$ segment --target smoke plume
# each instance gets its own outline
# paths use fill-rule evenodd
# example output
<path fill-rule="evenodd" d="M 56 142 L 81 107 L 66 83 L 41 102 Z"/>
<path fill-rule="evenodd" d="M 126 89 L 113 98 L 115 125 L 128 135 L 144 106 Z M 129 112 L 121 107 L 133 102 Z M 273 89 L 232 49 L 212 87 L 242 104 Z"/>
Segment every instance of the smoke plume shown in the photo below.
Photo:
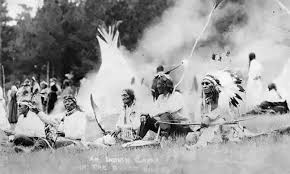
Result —
<path fill-rule="evenodd" d="M 249 1 L 243 0 L 226 0 L 215 10 L 210 24 L 203 35 L 193 56 L 188 58 L 192 62 L 189 73 L 194 74 L 202 74 L 206 70 L 212 69 L 216 67 L 211 61 L 211 57 L 212 53 L 223 54 L 229 51 L 230 55 L 226 58 L 231 64 L 229 66 L 239 69 L 245 74 L 247 72 L 248 56 L 249 52 L 255 52 L 259 61 L 263 64 L 266 70 L 264 76 L 266 83 L 270 81 L 281 72 L 280 67 L 287 61 L 289 53 L 289 22 L 290 17 L 275 1 L 271 0 L 262 1 L 256 0 Z M 182 59 L 187 57 L 194 42 L 201 30 L 214 3 L 213 1 L 195 0 L 197 1 L 178 0 L 173 7 L 165 11 L 158 23 L 153 24 L 146 29 L 137 49 L 134 54 L 134 57 L 138 57 L 140 61 L 138 64 L 142 66 L 145 61 L 152 66 L 156 66 L 162 63 L 166 65 L 177 64 Z M 154 60 L 149 62 L 147 60 Z"/>
<path fill-rule="evenodd" d="M 290 17 L 274 0 L 224 0 L 214 12 L 209 25 L 202 36 L 192 57 L 188 57 L 194 42 L 200 33 L 206 22 L 208 16 L 215 3 L 214 1 L 200 0 L 176 0 L 174 6 L 166 10 L 158 21 L 152 24 L 145 30 L 136 50 L 132 53 L 122 49 L 123 56 L 130 60 L 133 66 L 129 67 L 135 70 L 134 75 L 138 75 L 140 79 L 144 77 L 149 85 L 155 68 L 161 63 L 167 68 L 180 63 L 182 59 L 187 59 L 190 61 L 185 71 L 186 75 L 180 88 L 187 94 L 192 87 L 194 76 L 199 81 L 202 75 L 210 71 L 227 66 L 239 70 L 246 78 L 248 67 L 248 53 L 255 52 L 258 60 L 261 62 L 265 70 L 263 77 L 265 84 L 273 80 L 276 76 L 280 74 L 282 65 L 288 60 L 290 53 L 290 40 L 290 25 L 289 21 Z M 198 95 L 196 93 L 194 98 L 186 97 L 188 101 L 188 105 L 195 105 L 191 108 L 196 108 Z M 128 73 L 124 73 L 120 70 L 113 77 L 106 79 L 103 83 L 114 80 L 114 78 L 121 78 Z M 223 57 L 223 62 L 215 62 L 211 60 L 213 54 L 217 54 Z M 175 82 L 179 80 L 182 70 L 180 69 L 171 74 L 175 80 Z M 119 65 L 112 62 L 111 68 L 120 69 Z M 98 93 L 106 94 L 110 98 L 110 91 L 105 90 Z M 98 78 L 98 75 L 94 75 L 93 78 Z M 94 95 L 98 95 L 97 91 Z M 92 80 L 88 77 L 87 80 Z"/>

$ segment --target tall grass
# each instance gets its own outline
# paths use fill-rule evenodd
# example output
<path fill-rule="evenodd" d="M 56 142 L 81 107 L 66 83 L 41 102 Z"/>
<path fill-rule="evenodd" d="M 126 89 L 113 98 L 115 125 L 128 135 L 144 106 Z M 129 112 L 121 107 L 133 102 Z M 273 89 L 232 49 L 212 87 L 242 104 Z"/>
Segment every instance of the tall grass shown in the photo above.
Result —
<path fill-rule="evenodd" d="M 211 145 L 205 148 L 194 151 L 188 151 L 182 146 L 184 141 L 170 142 L 164 142 L 161 148 L 152 148 L 124 149 L 118 146 L 107 148 L 99 148 L 87 150 L 73 149 L 60 149 L 52 153 L 51 151 L 40 151 L 40 152 L 16 154 L 13 149 L 8 147 L 4 148 L 2 146 L 0 153 L 0 174 L 13 173 L 45 174 L 52 173 L 81 173 L 85 174 L 90 173 L 168 173 L 200 173 L 204 174 L 209 173 L 223 174 L 230 173 L 241 173 L 245 174 L 254 173 L 290 173 L 290 169 L 289 165 L 290 159 L 290 137 L 284 136 L 282 137 L 272 137 L 264 138 L 238 143 L 231 143 L 215 145 Z M 290 123 L 288 116 L 280 116 L 276 117 L 276 121 L 269 121 L 270 117 L 266 119 L 262 118 L 256 120 L 255 126 L 274 127 L 282 124 Z"/>

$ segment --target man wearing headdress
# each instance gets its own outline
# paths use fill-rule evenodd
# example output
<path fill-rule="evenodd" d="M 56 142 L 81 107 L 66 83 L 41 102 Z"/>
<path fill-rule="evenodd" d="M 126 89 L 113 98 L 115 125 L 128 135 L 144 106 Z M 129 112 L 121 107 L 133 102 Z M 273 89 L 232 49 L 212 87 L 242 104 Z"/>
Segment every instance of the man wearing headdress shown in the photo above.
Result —
<path fill-rule="evenodd" d="M 42 137 L 45 137 L 44 126 L 43 122 L 41 121 L 35 113 L 30 111 L 30 107 L 34 104 L 30 101 L 32 100 L 23 100 L 18 102 L 18 113 L 19 115 L 17 124 L 15 125 L 15 129 L 12 136 L 10 137 L 10 141 L 12 141 L 15 146 L 33 146 L 38 139 Z"/>
<path fill-rule="evenodd" d="M 143 113 L 141 117 L 140 137 L 143 138 L 149 130 L 156 132 L 158 131 L 158 126 L 160 125 L 160 128 L 163 135 L 169 136 L 173 136 L 177 134 L 180 135 L 185 135 L 192 130 L 187 126 L 175 125 L 163 124 L 158 124 L 158 120 L 166 122 L 172 122 L 179 123 L 186 122 L 189 120 L 184 114 L 184 101 L 182 96 L 180 92 L 175 91 L 174 88 L 173 82 L 170 76 L 161 72 L 159 72 L 154 79 L 155 83 L 152 87 L 155 92 L 156 93 L 152 93 L 153 97 L 154 103 L 153 109 L 145 114 Z"/>
<path fill-rule="evenodd" d="M 47 148 L 57 148 L 75 144 L 77 145 L 82 144 L 81 142 L 85 141 L 85 133 L 87 125 L 87 118 L 85 113 L 81 110 L 77 104 L 76 99 L 72 96 L 64 96 L 63 103 L 66 110 L 65 113 L 57 114 L 58 115 L 47 116 L 46 114 L 35 107 L 31 108 L 31 111 L 35 113 L 41 121 L 47 125 L 45 128 L 45 139 L 41 139 L 36 142 L 34 146 L 30 151 L 36 151 Z"/>
<path fill-rule="evenodd" d="M 46 139 L 50 142 L 52 147 L 64 146 L 77 143 L 75 142 L 85 141 L 85 133 L 87 125 L 87 117 L 85 113 L 80 109 L 74 96 L 64 96 L 63 101 L 64 106 L 66 110 L 65 113 L 58 114 L 53 116 L 49 117 L 43 112 L 39 112 L 37 108 L 32 109 L 37 115 L 44 123 L 48 125 L 46 128 Z M 47 147 L 45 143 L 40 142 L 35 149 L 43 148 Z"/>
<path fill-rule="evenodd" d="M 241 80 L 235 75 L 229 71 L 218 72 L 216 75 L 211 74 L 207 74 L 203 79 L 201 83 L 202 87 L 201 119 L 202 120 L 202 124 L 200 128 L 197 132 L 192 133 L 187 136 L 187 142 L 196 144 L 187 147 L 190 149 L 193 148 L 197 148 L 205 146 L 210 143 L 219 143 L 225 141 L 234 141 L 239 140 L 243 133 L 243 128 L 238 125 L 222 125 L 228 121 L 233 121 L 236 117 L 232 111 L 236 109 L 242 99 L 242 94 L 244 90 L 241 85 Z"/>

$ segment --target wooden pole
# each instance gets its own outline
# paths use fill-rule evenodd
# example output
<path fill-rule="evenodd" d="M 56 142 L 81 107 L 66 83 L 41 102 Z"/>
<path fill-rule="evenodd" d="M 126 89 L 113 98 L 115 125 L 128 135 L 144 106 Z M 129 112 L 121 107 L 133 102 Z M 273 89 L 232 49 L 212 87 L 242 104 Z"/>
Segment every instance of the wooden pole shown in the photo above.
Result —
<path fill-rule="evenodd" d="M 4 70 L 3 72 L 2 57 L 2 12 L 0 15 L 1 20 L 0 23 L 0 66 L 1 70 L 0 81 L 2 89 L 3 98 L 5 99 L 5 95 L 4 92 L 5 92 L 3 80 L 5 79 L 3 79 L 4 75 L 3 74 Z"/>
<path fill-rule="evenodd" d="M 2 70 L 2 21 L 0 21 L 0 66 L 1 70 L 0 81 L 1 84 L 0 84 L 3 90 L 3 81 L 2 77 L 3 79 Z M 2 12 L 0 15 L 1 15 L 0 18 L 2 18 Z M 3 94 L 4 96 L 4 93 Z"/>
<path fill-rule="evenodd" d="M 3 65 L 1 66 L 2 68 L 2 74 L 3 82 L 3 86 L 2 91 L 3 89 L 3 96 L 5 100 L 6 98 L 5 85 L 5 70 Z"/>
<path fill-rule="evenodd" d="M 50 87 L 50 78 L 49 80 L 50 76 L 49 78 L 50 70 L 50 63 L 48 60 L 47 65 L 46 79 L 48 86 L 49 89 Z M 50 99 L 47 98 L 47 102 L 45 108 L 45 112 L 48 113 L 48 100 Z M 47 97 L 49 96 L 45 96 Z"/>
<path fill-rule="evenodd" d="M 50 64 L 48 60 L 47 65 L 47 69 L 46 76 L 46 80 L 48 84 L 49 85 L 50 85 L 49 82 L 49 78 L 50 68 Z"/>

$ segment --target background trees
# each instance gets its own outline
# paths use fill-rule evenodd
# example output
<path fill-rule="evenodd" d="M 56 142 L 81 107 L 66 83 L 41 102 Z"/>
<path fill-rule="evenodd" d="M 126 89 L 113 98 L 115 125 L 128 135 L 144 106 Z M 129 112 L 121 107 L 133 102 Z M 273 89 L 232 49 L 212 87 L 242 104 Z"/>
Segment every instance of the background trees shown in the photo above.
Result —
<path fill-rule="evenodd" d="M 35 75 L 40 80 L 45 80 L 46 76 L 46 71 L 48 63 L 50 68 L 50 75 L 60 79 L 64 78 L 64 74 L 73 71 L 75 76 L 74 80 L 76 83 L 89 71 L 100 67 L 100 54 L 96 35 L 98 26 L 104 24 L 108 25 L 118 21 L 122 21 L 119 27 L 120 33 L 120 41 L 127 49 L 132 51 L 136 48 L 136 44 L 146 26 L 147 26 L 169 6 L 167 0 L 89 0 L 84 1 L 82 0 L 72 2 L 68 0 L 44 0 L 44 5 L 39 8 L 34 18 L 30 16 L 30 12 L 31 8 L 21 4 L 23 12 L 19 14 L 16 20 L 18 24 L 11 26 L 7 25 L 8 18 L 4 0 L 0 0 L 2 35 L 2 57 L 1 61 L 5 68 L 7 82 L 12 82 L 21 81 L 28 76 Z"/>

